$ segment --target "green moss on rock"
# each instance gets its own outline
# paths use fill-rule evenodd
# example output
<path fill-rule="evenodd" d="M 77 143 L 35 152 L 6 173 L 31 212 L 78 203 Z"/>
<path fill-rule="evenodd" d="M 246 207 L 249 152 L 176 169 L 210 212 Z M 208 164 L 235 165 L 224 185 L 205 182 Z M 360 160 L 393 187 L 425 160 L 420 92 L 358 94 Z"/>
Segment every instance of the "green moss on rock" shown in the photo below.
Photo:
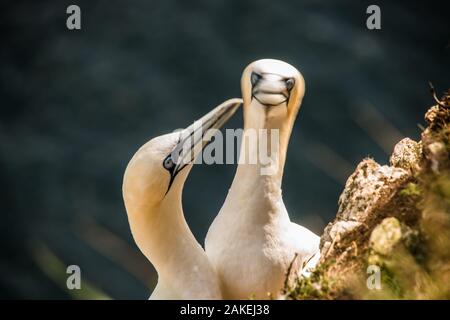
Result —
<path fill-rule="evenodd" d="M 335 220 L 327 226 L 321 238 L 321 259 L 316 269 L 308 278 L 300 276 L 289 288 L 285 288 L 285 298 L 293 299 L 450 299 L 450 94 L 446 93 L 439 104 L 430 108 L 425 116 L 428 126 L 422 133 L 421 141 L 417 142 L 407 138 L 397 144 L 390 159 L 391 166 L 381 166 L 371 159 L 364 159 L 349 178 L 339 200 L 339 209 Z M 381 289 L 377 290 L 369 289 L 367 285 L 367 271 L 369 266 L 377 266 L 381 274 Z"/>

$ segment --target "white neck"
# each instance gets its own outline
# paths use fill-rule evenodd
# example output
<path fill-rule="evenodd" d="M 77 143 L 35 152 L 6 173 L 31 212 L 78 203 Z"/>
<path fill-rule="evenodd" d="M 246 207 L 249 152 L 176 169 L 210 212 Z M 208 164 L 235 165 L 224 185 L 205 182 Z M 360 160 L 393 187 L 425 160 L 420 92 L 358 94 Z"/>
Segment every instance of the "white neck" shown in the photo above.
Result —
<path fill-rule="evenodd" d="M 158 284 L 168 288 L 177 295 L 171 298 L 189 299 L 204 298 L 218 298 L 219 292 L 216 277 L 203 249 L 196 240 L 186 223 L 182 209 L 181 195 L 182 183 L 175 181 L 166 197 L 158 206 L 139 212 L 129 212 L 129 221 L 134 238 L 140 249 L 154 266 L 159 276 Z"/>
<path fill-rule="evenodd" d="M 289 219 L 285 211 L 277 209 L 283 206 L 281 186 L 288 142 L 290 137 L 291 127 L 285 116 L 279 117 L 271 117 L 271 115 L 266 113 L 268 109 L 264 106 L 254 99 L 249 107 L 244 110 L 244 137 L 241 145 L 239 165 L 227 198 L 227 203 L 246 203 L 247 212 L 243 213 L 242 208 L 238 211 L 240 215 L 246 215 L 245 219 L 249 219 L 254 223 L 258 221 L 261 223 L 265 223 L 274 219 Z M 256 164 L 252 164 L 244 161 L 249 159 L 250 155 L 258 154 L 261 137 L 260 133 L 260 129 L 266 129 L 267 136 L 266 141 L 271 141 L 272 130 L 279 130 L 279 134 L 278 147 L 271 150 L 270 145 L 266 153 L 271 154 L 273 173 L 264 176 L 261 171 L 266 167 L 258 160 Z M 256 143 L 245 143 L 244 138 L 249 132 L 257 130 L 257 139 Z M 276 112 L 288 112 L 285 105 L 276 106 Z"/>

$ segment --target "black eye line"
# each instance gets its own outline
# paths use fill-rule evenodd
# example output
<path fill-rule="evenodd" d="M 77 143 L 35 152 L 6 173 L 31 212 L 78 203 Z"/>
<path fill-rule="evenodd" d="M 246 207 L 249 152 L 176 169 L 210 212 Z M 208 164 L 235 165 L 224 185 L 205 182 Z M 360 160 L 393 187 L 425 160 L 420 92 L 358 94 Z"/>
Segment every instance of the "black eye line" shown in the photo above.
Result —
<path fill-rule="evenodd" d="M 282 102 L 278 104 L 265 104 L 260 101 L 259 100 L 254 94 L 253 91 L 253 89 L 256 84 L 263 76 L 264 75 L 269 74 L 273 74 L 279 76 L 280 76 L 279 74 L 267 72 L 259 74 L 253 71 L 251 75 L 251 81 L 250 81 L 252 85 L 252 96 L 251 94 L 252 99 L 255 99 L 263 105 L 265 105 L 269 107 L 273 107 L 281 104 L 285 102 L 287 106 L 289 103 L 290 97 L 290 93 L 288 96 L 285 101 Z M 293 85 L 290 89 L 286 89 L 289 93 L 293 88 L 295 85 L 295 78 L 291 77 L 286 77 L 282 76 L 281 75 L 283 81 L 288 82 L 286 81 L 291 80 L 293 81 Z M 252 77 L 254 75 L 256 75 L 258 77 L 258 81 L 257 81 L 254 83 L 253 84 Z"/>
<path fill-rule="evenodd" d="M 175 165 L 172 158 L 172 154 L 170 153 L 163 161 L 163 167 L 170 172 L 172 172 L 175 166 Z M 169 168 L 166 167 L 166 163 L 169 158 L 172 160 L 172 166 Z"/>
<path fill-rule="evenodd" d="M 290 77 L 282 76 L 276 73 L 269 73 L 267 72 L 259 74 L 259 73 L 253 71 L 251 75 L 251 79 L 254 74 L 258 79 L 258 81 L 265 75 L 270 74 L 274 75 L 279 76 L 281 77 L 283 81 L 288 82 L 286 81 L 292 80 L 294 85 L 295 83 L 295 79 L 294 77 Z M 256 83 L 257 83 L 256 81 L 254 85 L 252 81 L 251 82 L 253 87 Z"/>
<path fill-rule="evenodd" d="M 174 165 L 170 170 L 165 168 L 164 166 L 163 167 L 170 172 L 170 180 L 169 185 L 166 191 L 165 195 L 167 195 L 167 194 L 170 189 L 177 174 L 183 170 L 188 164 L 185 163 L 182 167 L 179 168 L 177 172 L 173 173 L 173 171 L 176 166 Z M 222 120 L 222 119 L 227 113 L 225 112 L 221 114 L 216 118 L 207 119 L 209 120 L 206 122 L 210 122 L 213 120 L 213 124 L 210 124 L 209 129 L 215 126 L 218 122 Z M 164 164 L 165 160 L 169 157 L 171 157 L 171 152 L 165 159 L 163 163 Z M 202 134 L 200 139 L 203 139 L 204 135 L 205 134 Z M 198 140 L 194 142 L 194 145 L 200 141 Z M 179 141 L 178 144 L 181 140 L 181 136 L 180 135 Z M 192 132 L 189 136 L 189 137 L 192 136 Z M 210 141 L 206 144 L 208 144 L 212 141 Z"/>
<path fill-rule="evenodd" d="M 251 75 L 250 80 L 252 87 L 253 87 L 261 80 L 262 76 L 263 75 L 259 74 L 258 73 L 253 71 Z M 254 80 L 253 82 L 254 78 L 256 78 L 255 82 Z"/>
<path fill-rule="evenodd" d="M 290 91 L 294 88 L 295 84 L 295 79 L 291 77 L 289 78 L 284 78 L 285 83 L 287 84 L 288 81 L 291 81 L 292 82 L 292 86 L 291 88 L 287 88 L 288 91 Z"/>
<path fill-rule="evenodd" d="M 171 168 L 166 168 L 166 166 L 164 165 L 167 159 L 172 157 L 172 153 L 171 153 L 164 159 L 163 163 L 163 167 L 168 171 L 170 175 L 170 179 L 168 187 L 165 194 L 166 196 L 167 194 L 170 189 L 176 175 L 176 172 L 174 175 L 175 164 L 172 159 L 172 164 Z"/>

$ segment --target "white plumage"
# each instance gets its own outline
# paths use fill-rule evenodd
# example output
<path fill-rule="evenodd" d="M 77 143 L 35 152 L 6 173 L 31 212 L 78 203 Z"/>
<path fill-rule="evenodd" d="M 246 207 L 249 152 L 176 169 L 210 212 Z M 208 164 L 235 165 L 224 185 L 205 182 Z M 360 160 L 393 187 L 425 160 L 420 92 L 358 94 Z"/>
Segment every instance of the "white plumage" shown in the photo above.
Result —
<path fill-rule="evenodd" d="M 217 276 L 204 251 L 194 237 L 185 220 L 182 208 L 182 191 L 187 175 L 192 167 L 192 163 L 206 142 L 203 138 L 208 130 L 220 128 L 236 110 L 241 104 L 241 99 L 232 99 L 224 103 L 200 119 L 202 125 L 195 124 L 180 132 L 168 134 L 154 138 L 139 149 L 129 163 L 125 172 L 123 183 L 123 196 L 132 233 L 136 243 L 142 252 L 154 266 L 158 273 L 158 283 L 150 298 L 155 299 L 218 299 L 222 297 Z M 198 140 L 196 136 L 202 138 Z"/>
<path fill-rule="evenodd" d="M 240 163 L 225 202 L 209 229 L 205 244 L 206 253 L 218 275 L 223 296 L 227 299 L 237 299 L 278 297 L 283 286 L 288 268 L 297 253 L 294 269 L 300 270 L 302 265 L 313 257 L 312 261 L 318 261 L 319 237 L 304 227 L 291 222 L 283 202 L 281 187 L 284 165 L 290 134 L 304 94 L 304 79 L 296 69 L 283 61 L 265 59 L 257 61 L 249 65 L 244 71 L 241 82 L 244 105 L 244 137 L 241 147 L 240 158 L 259 153 L 258 144 L 245 143 L 245 134 L 253 130 L 266 129 L 268 141 L 272 130 L 279 130 L 279 148 L 271 158 L 271 164 L 274 169 L 273 174 L 265 175 L 261 174 L 264 167 L 260 162 L 256 164 Z"/>

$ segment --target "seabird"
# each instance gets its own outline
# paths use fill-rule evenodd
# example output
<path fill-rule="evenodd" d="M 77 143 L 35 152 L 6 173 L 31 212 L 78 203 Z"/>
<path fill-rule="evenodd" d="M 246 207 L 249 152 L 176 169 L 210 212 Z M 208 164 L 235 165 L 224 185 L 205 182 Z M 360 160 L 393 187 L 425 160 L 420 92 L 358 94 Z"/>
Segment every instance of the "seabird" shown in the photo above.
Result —
<path fill-rule="evenodd" d="M 304 227 L 291 222 L 283 201 L 281 187 L 287 148 L 291 132 L 304 95 L 305 87 L 304 80 L 298 69 L 280 60 L 264 59 L 252 63 L 244 70 L 241 81 L 244 117 L 244 137 L 241 144 L 239 165 L 224 204 L 209 229 L 205 242 L 206 253 L 219 276 L 222 293 L 225 299 L 247 299 L 251 297 L 258 299 L 277 298 L 284 284 L 289 266 L 293 265 L 294 270 L 299 270 L 309 261 L 317 261 L 319 257 L 319 237 Z M 279 130 L 278 150 L 271 156 L 271 164 L 275 170 L 270 174 L 261 174 L 264 167 L 259 161 L 255 164 L 241 163 L 253 153 L 258 153 L 258 143 L 249 144 L 245 142 L 246 134 L 253 130 L 260 131 L 265 128 L 270 141 L 271 130 Z"/>
<path fill-rule="evenodd" d="M 218 278 L 203 249 L 196 240 L 185 220 L 182 208 L 182 192 L 185 181 L 195 158 L 201 151 L 216 130 L 222 126 L 234 113 L 242 103 L 242 99 L 232 99 L 225 102 L 182 131 L 164 135 L 154 138 L 142 146 L 131 159 L 126 169 L 123 180 L 123 197 L 131 230 L 135 241 L 139 248 L 156 269 L 158 274 L 158 283 L 149 299 L 222 299 Z"/>

